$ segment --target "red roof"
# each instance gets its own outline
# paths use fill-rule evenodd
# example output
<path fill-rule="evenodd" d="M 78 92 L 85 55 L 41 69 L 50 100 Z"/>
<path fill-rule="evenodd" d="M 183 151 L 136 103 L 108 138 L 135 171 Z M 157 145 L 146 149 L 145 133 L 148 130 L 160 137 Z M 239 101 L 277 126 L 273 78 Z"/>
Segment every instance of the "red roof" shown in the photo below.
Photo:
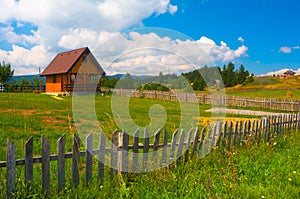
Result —
<path fill-rule="evenodd" d="M 43 76 L 57 74 L 64 74 L 68 73 L 68 72 L 79 59 L 84 52 L 90 52 L 90 51 L 87 46 L 83 48 L 81 48 L 69 51 L 59 53 L 56 56 L 45 69 L 42 73 L 41 75 Z"/>

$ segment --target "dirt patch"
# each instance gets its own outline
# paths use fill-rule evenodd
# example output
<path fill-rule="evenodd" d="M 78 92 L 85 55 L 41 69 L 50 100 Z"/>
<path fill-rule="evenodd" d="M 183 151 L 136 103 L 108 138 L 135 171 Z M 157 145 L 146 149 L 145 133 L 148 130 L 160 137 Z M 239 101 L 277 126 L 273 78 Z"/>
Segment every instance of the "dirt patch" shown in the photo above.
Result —
<path fill-rule="evenodd" d="M 1 112 L 6 113 L 20 113 L 24 115 L 33 115 L 36 111 L 32 109 L 4 109 L 2 110 L 1 111 Z"/>
<path fill-rule="evenodd" d="M 65 123 L 65 121 L 56 119 L 54 117 L 48 116 L 42 116 L 42 121 L 43 123 L 54 124 L 61 124 Z"/>

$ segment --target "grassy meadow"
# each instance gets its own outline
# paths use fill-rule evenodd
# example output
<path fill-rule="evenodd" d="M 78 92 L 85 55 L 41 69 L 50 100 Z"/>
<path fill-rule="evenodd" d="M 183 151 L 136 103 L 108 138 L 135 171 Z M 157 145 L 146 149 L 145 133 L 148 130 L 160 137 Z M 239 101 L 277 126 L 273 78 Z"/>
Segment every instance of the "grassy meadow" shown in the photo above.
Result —
<path fill-rule="evenodd" d="M 179 162 L 168 167 L 152 172 L 144 174 L 130 174 L 126 176 L 116 176 L 115 180 L 111 180 L 109 174 L 109 168 L 106 168 L 106 176 L 102 183 L 97 182 L 97 169 L 93 167 L 93 183 L 86 189 L 84 183 L 84 157 L 81 166 L 81 183 L 78 188 L 73 188 L 71 182 L 71 162 L 69 158 L 66 162 L 66 186 L 60 194 L 56 193 L 56 172 L 57 162 L 51 161 L 51 191 L 48 196 L 44 195 L 41 190 L 41 164 L 34 164 L 34 182 L 31 190 L 26 193 L 24 182 L 24 166 L 17 166 L 17 198 L 45 198 L 49 197 L 58 198 L 297 198 L 300 194 L 300 147 L 299 143 L 300 133 L 293 131 L 285 134 L 284 139 L 274 138 L 271 145 L 249 146 L 235 148 L 228 153 L 222 149 L 215 150 L 202 159 L 192 158 L 184 165 Z M 24 151 L 23 147 L 27 139 L 34 135 L 34 154 L 40 157 L 41 151 L 40 137 L 42 135 L 49 139 L 51 146 L 51 154 L 57 153 L 57 139 L 66 133 L 66 151 L 71 151 L 72 137 L 76 130 L 72 112 L 72 97 L 57 98 L 48 95 L 23 93 L 0 93 L 0 161 L 5 160 L 6 140 L 9 139 L 16 144 L 17 152 L 17 158 L 23 158 Z M 177 128 L 180 121 L 180 105 L 175 102 L 130 98 L 130 117 L 139 125 L 147 125 L 150 121 L 149 110 L 153 105 L 158 104 L 164 107 L 168 116 L 165 126 L 170 135 Z M 98 121 L 107 136 L 118 127 L 114 121 L 111 109 L 111 96 L 96 96 L 95 104 Z M 5 168 L 0 168 L 0 198 L 5 198 Z M 212 107 L 208 106 L 199 106 L 201 118 L 208 118 L 212 115 L 204 111 Z M 254 116 L 228 115 L 228 118 L 246 119 Z M 191 118 L 198 122 L 199 126 L 203 125 L 200 118 Z"/>
<path fill-rule="evenodd" d="M 293 77 L 282 79 L 279 77 L 255 77 L 255 81 L 247 85 L 238 85 L 234 87 L 228 88 L 226 88 L 226 93 L 227 95 L 231 95 L 245 97 L 269 98 L 290 99 L 295 100 L 299 100 L 300 98 L 300 76 L 293 76 Z M 287 95 L 289 91 L 292 93 L 292 96 Z"/>

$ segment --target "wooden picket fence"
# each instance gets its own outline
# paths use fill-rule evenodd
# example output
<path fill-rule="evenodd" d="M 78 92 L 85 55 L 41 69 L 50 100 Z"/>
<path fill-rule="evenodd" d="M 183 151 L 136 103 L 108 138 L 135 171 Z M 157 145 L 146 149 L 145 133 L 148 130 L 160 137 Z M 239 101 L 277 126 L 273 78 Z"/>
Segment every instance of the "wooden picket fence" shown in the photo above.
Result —
<path fill-rule="evenodd" d="M 98 166 L 98 180 L 104 179 L 105 163 L 106 159 L 109 158 L 110 165 L 110 176 L 112 177 L 119 173 L 135 173 L 151 171 L 151 167 L 156 163 L 159 167 L 163 167 L 177 161 L 185 162 L 193 156 L 203 157 L 213 149 L 218 148 L 229 150 L 233 147 L 238 147 L 246 144 L 251 145 L 257 145 L 261 143 L 269 143 L 274 136 L 282 136 L 288 130 L 300 130 L 300 113 L 296 114 L 289 114 L 265 117 L 259 120 L 250 121 L 224 122 L 226 123 L 218 122 L 211 126 L 200 129 L 196 128 L 191 129 L 187 132 L 176 130 L 172 135 L 171 142 L 168 142 L 168 133 L 164 130 L 157 130 L 153 137 L 153 144 L 150 144 L 150 135 L 146 128 L 144 132 L 137 130 L 133 135 L 133 139 L 129 139 L 129 133 L 113 131 L 111 142 L 107 142 L 106 136 L 102 133 L 89 133 L 85 140 L 85 150 L 80 150 L 80 140 L 78 136 L 74 135 L 72 148 L 72 152 L 65 152 L 66 135 L 58 139 L 58 154 L 50 155 L 50 143 L 43 135 L 41 139 L 42 145 L 42 153 L 40 157 L 33 157 L 33 136 L 25 144 L 25 158 L 16 160 L 16 147 L 9 139 L 7 142 L 7 148 L 6 161 L 0 163 L 0 167 L 6 167 L 6 189 L 7 197 L 10 198 L 14 193 L 16 189 L 16 166 L 24 165 L 25 173 L 25 184 L 28 189 L 33 181 L 33 165 L 37 163 L 42 163 L 42 190 L 46 192 L 50 190 L 50 161 L 57 161 L 57 191 L 60 192 L 63 188 L 65 184 L 65 159 L 72 159 L 72 182 L 74 187 L 78 186 L 80 177 L 79 173 L 81 157 L 85 157 L 85 183 L 87 186 L 91 183 L 92 177 L 93 158 L 97 158 Z M 93 148 L 93 135 L 99 137 L 97 149 Z"/>
<path fill-rule="evenodd" d="M 243 107 L 246 108 L 258 108 L 274 110 L 289 111 L 300 112 L 300 101 L 297 101 L 289 99 L 262 98 L 255 98 L 221 95 L 199 94 L 178 92 L 156 91 L 149 91 L 145 90 L 141 91 L 133 90 L 115 89 L 110 91 L 117 95 L 132 97 L 165 100 L 191 103 L 208 104 L 219 106 Z"/>

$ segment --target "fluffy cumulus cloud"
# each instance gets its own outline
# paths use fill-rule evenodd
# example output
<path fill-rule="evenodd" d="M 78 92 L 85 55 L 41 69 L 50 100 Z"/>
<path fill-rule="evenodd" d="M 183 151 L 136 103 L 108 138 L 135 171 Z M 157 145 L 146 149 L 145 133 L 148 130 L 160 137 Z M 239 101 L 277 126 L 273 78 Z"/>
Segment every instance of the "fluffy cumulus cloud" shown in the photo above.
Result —
<path fill-rule="evenodd" d="M 187 39 L 174 39 L 174 37 L 162 36 L 155 33 L 140 33 L 135 31 L 124 34 L 120 33 L 131 27 L 143 27 L 142 20 L 151 16 L 167 14 L 175 15 L 178 9 L 177 5 L 173 5 L 169 0 L 79 0 L 75 2 L 71 0 L 38 0 L 0 0 L 0 41 L 11 44 L 10 49 L 0 49 L 0 59 L 11 63 L 15 70 L 16 75 L 37 73 L 38 67 L 44 68 L 58 52 L 88 46 L 94 53 L 99 62 L 111 73 L 134 71 L 139 74 L 150 73 L 156 74 L 158 69 L 165 70 L 172 68 L 176 72 L 191 70 L 193 64 L 201 66 L 207 64 L 217 62 L 226 62 L 247 55 L 247 47 L 242 44 L 236 49 L 232 49 L 224 42 L 217 44 L 206 36 L 194 41 Z M 31 27 L 25 33 L 17 30 L 26 27 Z M 244 41 L 242 37 L 237 40 Z"/>
<path fill-rule="evenodd" d="M 300 49 L 300 46 L 295 46 L 291 47 L 287 46 L 282 46 L 284 47 L 280 47 L 279 52 L 283 53 L 288 54 L 292 53 L 293 50 L 296 50 Z"/>
<path fill-rule="evenodd" d="M 128 72 L 135 75 L 157 75 L 161 70 L 164 74 L 169 72 L 178 74 L 185 72 L 201 67 L 205 65 L 211 66 L 217 63 L 224 63 L 238 58 L 242 56 L 247 56 L 247 47 L 243 45 L 235 49 L 230 49 L 224 41 L 219 46 L 212 40 L 203 36 L 199 39 L 194 41 L 187 39 L 183 40 L 176 39 L 172 39 L 166 36 L 162 37 L 155 33 L 142 34 L 138 32 L 131 32 L 128 34 L 114 34 L 114 36 L 103 42 L 94 49 L 94 53 L 108 74 L 119 73 L 124 73 Z M 171 30 L 170 35 L 173 34 Z"/>
<path fill-rule="evenodd" d="M 287 54 L 291 53 L 292 51 L 293 50 L 289 47 L 285 46 L 284 47 L 280 47 L 279 52 L 281 52 Z"/>
<path fill-rule="evenodd" d="M 44 67 L 47 63 L 43 57 L 49 55 L 54 56 L 57 51 L 62 49 L 59 47 L 68 45 L 68 49 L 80 45 L 87 46 L 94 42 L 96 37 L 103 32 L 117 32 L 136 25 L 141 26 L 141 21 L 146 18 L 152 15 L 160 15 L 168 13 L 175 14 L 178 6 L 170 4 L 170 0 L 143 0 L 139 1 L 133 0 L 77 0 L 75 4 L 74 1 L 68 0 L 61 1 L 57 0 L 38 0 L 0 0 L 1 7 L 0 8 L 0 42 L 4 41 L 11 44 L 11 48 L 8 52 L 2 49 L 1 54 L 5 54 L 2 58 L 8 61 L 19 60 L 18 62 L 11 62 L 15 68 L 16 74 L 21 73 L 22 67 L 35 66 L 36 62 L 42 63 Z M 40 61 L 29 62 L 25 55 L 17 58 L 12 56 L 19 55 L 15 50 L 31 51 L 33 47 L 46 49 L 46 51 L 41 51 L 35 59 Z M 23 22 L 32 24 L 38 28 L 36 30 L 32 29 L 30 34 L 19 34 L 11 25 L 12 21 L 17 21 L 16 27 L 21 27 L 25 24 Z M 77 35 L 74 37 L 72 33 Z M 31 54 L 36 56 L 38 54 Z M 25 59 L 22 61 L 22 57 Z"/>

